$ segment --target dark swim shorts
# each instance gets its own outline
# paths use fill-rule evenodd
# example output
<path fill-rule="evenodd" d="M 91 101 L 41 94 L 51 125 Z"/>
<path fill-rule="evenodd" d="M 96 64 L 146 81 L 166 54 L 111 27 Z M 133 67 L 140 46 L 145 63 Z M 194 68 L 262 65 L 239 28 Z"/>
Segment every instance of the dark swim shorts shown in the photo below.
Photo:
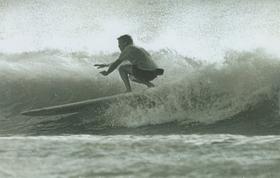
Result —
<path fill-rule="evenodd" d="M 133 66 L 132 68 L 132 72 L 135 78 L 146 81 L 151 81 L 157 77 L 157 75 L 155 71 L 142 70 L 142 69 L 137 68 L 137 66 Z"/>

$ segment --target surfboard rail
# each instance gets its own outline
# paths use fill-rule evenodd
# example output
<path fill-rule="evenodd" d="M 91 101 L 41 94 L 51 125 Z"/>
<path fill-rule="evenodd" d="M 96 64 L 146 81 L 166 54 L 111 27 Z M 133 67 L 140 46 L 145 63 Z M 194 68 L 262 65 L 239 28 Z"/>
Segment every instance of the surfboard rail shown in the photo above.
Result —
<path fill-rule="evenodd" d="M 135 99 L 138 101 L 147 101 L 151 103 L 154 103 L 148 97 L 142 94 L 134 94 L 130 93 L 128 94 L 121 94 L 109 96 L 107 96 L 99 98 L 80 101 L 71 103 L 53 106 L 34 109 L 22 112 L 21 114 L 27 116 L 47 116 L 56 115 L 67 114 L 76 113 L 86 109 L 90 107 L 91 108 L 102 108 L 109 107 L 112 103 L 116 103 L 118 100 L 131 99 Z"/>

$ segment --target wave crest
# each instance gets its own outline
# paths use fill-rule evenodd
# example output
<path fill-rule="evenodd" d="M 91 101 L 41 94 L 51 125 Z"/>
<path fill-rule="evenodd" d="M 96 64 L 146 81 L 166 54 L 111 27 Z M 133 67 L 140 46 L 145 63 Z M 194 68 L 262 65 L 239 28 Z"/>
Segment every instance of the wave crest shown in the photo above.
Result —
<path fill-rule="evenodd" d="M 184 125 L 194 122 L 209 124 L 228 119 L 247 111 L 266 101 L 278 102 L 280 67 L 279 58 L 270 55 L 261 50 L 246 52 L 231 51 L 226 54 L 224 62 L 215 64 L 182 56 L 175 52 L 167 49 L 151 52 L 153 57 L 161 67 L 166 69 L 165 75 L 155 80 L 157 87 L 144 92 L 141 85 L 133 84 L 135 91 L 153 98 L 158 102 L 156 107 L 139 107 L 135 109 L 124 103 L 111 106 L 105 113 L 93 116 L 97 119 L 102 117 L 106 125 L 116 127 L 137 127 L 147 125 L 156 125 L 171 122 L 177 122 Z M 23 110 L 39 107 L 55 105 L 120 93 L 125 88 L 116 72 L 105 78 L 97 73 L 100 72 L 92 67 L 92 63 L 104 63 L 113 61 L 119 53 L 91 55 L 83 52 L 67 53 L 55 50 L 46 50 L 37 52 L 14 54 L 0 54 L 0 63 L 1 111 L 2 120 L 6 120 L 7 124 L 3 127 L 16 124 L 25 127 L 39 121 L 35 119 L 23 120 L 19 113 Z M 84 112 L 80 117 L 89 119 L 85 122 L 91 122 L 93 115 Z"/>

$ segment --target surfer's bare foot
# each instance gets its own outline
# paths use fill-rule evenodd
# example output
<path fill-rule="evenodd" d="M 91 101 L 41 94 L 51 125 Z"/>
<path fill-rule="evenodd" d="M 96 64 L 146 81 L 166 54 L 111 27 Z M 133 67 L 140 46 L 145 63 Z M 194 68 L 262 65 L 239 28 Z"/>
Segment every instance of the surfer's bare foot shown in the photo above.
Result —
<path fill-rule="evenodd" d="M 132 90 L 126 90 L 125 93 L 129 93 L 133 91 Z"/>
<path fill-rule="evenodd" d="M 149 82 L 145 85 L 147 85 L 147 87 L 151 88 L 156 86 L 152 83 L 150 82 Z"/>

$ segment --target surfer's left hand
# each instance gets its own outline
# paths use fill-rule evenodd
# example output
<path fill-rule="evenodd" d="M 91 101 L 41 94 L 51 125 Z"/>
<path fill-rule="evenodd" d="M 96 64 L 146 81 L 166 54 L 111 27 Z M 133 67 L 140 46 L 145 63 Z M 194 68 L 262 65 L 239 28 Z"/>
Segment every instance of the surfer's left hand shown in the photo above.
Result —
<path fill-rule="evenodd" d="M 101 71 L 100 73 L 105 76 L 107 76 L 109 73 L 106 71 Z"/>
<path fill-rule="evenodd" d="M 96 69 L 105 68 L 103 67 L 108 67 L 110 65 L 106 64 L 95 64 L 94 66 L 98 68 Z"/>

